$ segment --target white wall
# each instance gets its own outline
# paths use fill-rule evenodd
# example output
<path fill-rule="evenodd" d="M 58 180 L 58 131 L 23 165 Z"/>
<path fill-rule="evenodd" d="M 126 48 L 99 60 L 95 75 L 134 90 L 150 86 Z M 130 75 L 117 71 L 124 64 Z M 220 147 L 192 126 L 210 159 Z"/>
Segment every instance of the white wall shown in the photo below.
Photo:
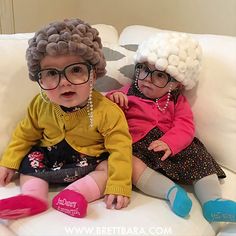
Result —
<path fill-rule="evenodd" d="M 120 32 L 126 25 L 138 24 L 162 28 L 165 29 L 195 33 L 202 33 L 215 34 L 232 35 L 236 36 L 236 0 L 118 0 L 29 0 L 0 0 L 0 17 L 2 33 L 27 32 L 31 32 L 36 30 L 43 25 L 53 20 L 76 17 L 83 19 L 92 24 L 100 23 L 113 24 Z M 7 11 L 2 8 L 3 4 L 8 7 Z M 12 20 L 10 12 L 12 9 Z"/>
<path fill-rule="evenodd" d="M 14 33 L 15 31 L 14 24 L 13 7 L 13 0 L 0 0 L 0 33 Z"/>
<path fill-rule="evenodd" d="M 112 24 L 117 26 L 119 30 L 128 25 L 137 24 L 152 26 L 165 29 L 195 33 L 206 33 L 217 34 L 236 35 L 236 0 L 121 0 L 117 1 L 109 0 L 101 0 L 97 1 L 89 0 L 80 0 L 79 8 L 78 12 L 80 17 L 88 20 L 92 23 L 102 22 L 104 23 L 109 22 Z"/>

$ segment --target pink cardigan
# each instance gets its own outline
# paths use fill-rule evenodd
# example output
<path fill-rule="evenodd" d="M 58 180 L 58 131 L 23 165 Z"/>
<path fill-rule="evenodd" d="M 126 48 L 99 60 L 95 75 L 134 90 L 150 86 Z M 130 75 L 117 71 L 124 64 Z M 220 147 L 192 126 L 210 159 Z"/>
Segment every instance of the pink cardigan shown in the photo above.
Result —
<path fill-rule="evenodd" d="M 124 110 L 125 115 L 127 119 L 130 133 L 132 137 L 134 143 L 146 136 L 149 131 L 156 127 L 160 129 L 165 134 L 159 139 L 166 143 L 167 143 L 171 150 L 173 155 L 174 155 L 187 147 L 192 141 L 194 137 L 195 132 L 195 128 L 193 120 L 193 115 L 189 104 L 185 96 L 181 95 L 178 98 L 176 105 L 173 101 L 169 101 L 169 104 L 166 110 L 162 112 L 158 109 L 156 103 L 153 101 L 134 96 L 128 96 L 128 102 L 129 109 Z M 127 94 L 130 85 L 124 87 L 119 90 L 113 91 L 105 95 L 108 97 L 114 92 L 118 91 Z M 164 107 L 166 102 L 167 94 L 158 100 L 158 102 L 160 107 Z"/>

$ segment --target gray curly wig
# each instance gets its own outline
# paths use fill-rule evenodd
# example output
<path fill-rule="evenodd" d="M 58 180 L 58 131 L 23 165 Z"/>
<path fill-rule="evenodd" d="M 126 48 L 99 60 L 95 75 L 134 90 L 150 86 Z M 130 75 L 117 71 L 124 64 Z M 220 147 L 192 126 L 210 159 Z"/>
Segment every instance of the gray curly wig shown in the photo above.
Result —
<path fill-rule="evenodd" d="M 94 65 L 96 72 L 97 77 L 102 77 L 106 72 L 106 63 L 104 55 L 102 49 L 101 39 L 98 35 L 100 34 L 96 29 L 91 27 L 90 25 L 79 19 L 73 19 L 69 20 L 65 20 L 60 22 L 55 22 L 51 23 L 47 26 L 36 32 L 33 38 L 28 41 L 29 46 L 26 51 L 26 58 L 29 71 L 29 76 L 31 80 L 36 81 L 35 73 L 40 70 L 40 61 L 47 55 L 53 56 L 69 54 L 70 55 L 77 55 L 90 64 Z"/>

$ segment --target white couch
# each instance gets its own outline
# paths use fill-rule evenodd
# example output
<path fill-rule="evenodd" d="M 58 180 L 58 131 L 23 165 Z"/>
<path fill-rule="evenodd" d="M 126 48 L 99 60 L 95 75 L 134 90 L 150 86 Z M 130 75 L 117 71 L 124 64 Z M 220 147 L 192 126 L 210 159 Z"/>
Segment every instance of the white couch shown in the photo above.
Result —
<path fill-rule="evenodd" d="M 193 202 L 193 206 L 189 219 L 183 219 L 173 214 L 165 200 L 156 199 L 133 190 L 130 207 L 118 211 L 106 209 L 102 199 L 89 204 L 87 217 L 80 219 L 70 217 L 51 208 L 45 212 L 35 216 L 13 221 L 0 220 L 0 236 L 32 236 L 97 235 L 162 235 L 183 236 L 187 235 L 200 236 L 231 236 L 236 235 L 236 224 L 209 223 L 203 218 L 200 205 L 193 193 L 192 187 L 186 187 Z M 186 94 L 191 102 L 195 116 L 197 131 L 196 135 L 204 142 L 208 149 L 225 170 L 227 177 L 222 183 L 223 197 L 236 200 L 236 80 L 236 37 L 193 34 L 201 43 L 203 50 L 203 67 L 197 87 Z M 0 35 L 0 134 L 1 138 L 0 147 L 0 156 L 10 137 L 11 133 L 17 122 L 24 114 L 27 105 L 31 99 L 38 91 L 38 86 L 28 79 L 25 57 L 25 51 L 28 39 L 33 34 L 17 34 L 15 35 Z M 132 75 L 132 59 L 133 51 L 142 40 L 160 30 L 154 28 L 142 26 L 131 26 L 124 28 L 119 37 L 115 28 L 108 25 L 94 25 L 100 32 L 104 46 L 104 50 L 107 60 L 107 76 L 97 81 L 96 87 L 103 92 L 116 88 L 130 81 L 128 77 Z M 0 187 L 0 199 L 12 196 L 20 192 L 17 179 L 5 187 Z M 52 186 L 50 190 L 50 199 L 57 193 L 58 187 Z"/>

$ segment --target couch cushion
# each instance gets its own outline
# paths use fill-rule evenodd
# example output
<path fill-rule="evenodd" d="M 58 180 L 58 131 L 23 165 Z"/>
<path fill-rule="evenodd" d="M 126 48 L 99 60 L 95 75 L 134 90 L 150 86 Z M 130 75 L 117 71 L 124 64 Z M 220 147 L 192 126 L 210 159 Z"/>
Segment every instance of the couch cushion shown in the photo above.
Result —
<path fill-rule="evenodd" d="M 218 236 L 232 236 L 236 235 L 236 224 L 231 223 L 229 224 L 228 224 L 224 227 L 220 231 L 217 235 Z"/>
<path fill-rule="evenodd" d="M 1 222 L 5 225 L 18 236 L 52 236 L 79 235 L 83 236 L 104 235 L 163 235 L 188 236 L 190 231 L 192 236 L 215 236 L 216 232 L 219 230 L 220 224 L 210 224 L 203 218 L 200 204 L 191 192 L 190 196 L 193 201 L 193 207 L 189 219 L 184 219 L 175 215 L 170 209 L 166 201 L 150 197 L 133 190 L 131 198 L 131 203 L 127 208 L 120 210 L 116 210 L 106 209 L 104 202 L 102 199 L 89 204 L 87 216 L 82 219 L 74 218 L 57 211 L 51 207 L 47 211 L 37 215 L 13 221 Z M 15 195 L 15 193 L 20 191 L 18 184 L 12 183 L 4 189 L 0 188 L 0 195 L 4 197 Z M 50 200 L 57 193 L 58 189 L 51 189 L 50 194 Z"/>
<path fill-rule="evenodd" d="M 6 225 L 2 224 L 0 224 L 0 235 L 3 236 L 16 236 Z"/>
<path fill-rule="evenodd" d="M 196 126 L 196 134 L 203 142 L 211 153 L 219 163 L 233 171 L 236 172 L 236 160 L 235 156 L 236 150 L 236 94 L 236 68 L 235 64 L 236 60 L 236 37 L 223 36 L 217 35 L 212 35 L 190 34 L 194 37 L 199 40 L 203 50 L 203 57 L 202 70 L 199 77 L 199 83 L 195 88 L 185 94 L 189 99 L 195 116 Z M 164 30 L 143 26 L 136 25 L 127 27 L 122 31 L 118 42 L 123 45 L 133 46 L 138 44 L 148 37 Z"/>
<path fill-rule="evenodd" d="M 10 232 L 14 232 L 14 235 L 23 236 L 58 236 L 71 235 L 76 236 L 110 235 L 162 235 L 185 236 L 191 235 L 194 236 L 215 236 L 216 232 L 219 232 L 221 226 L 226 227 L 222 229 L 220 236 L 232 236 L 224 233 L 230 233 L 234 227 L 225 225 L 220 223 L 214 223 L 210 224 L 203 218 L 201 206 L 195 197 L 191 186 L 188 186 L 187 189 L 193 202 L 193 206 L 188 219 L 183 219 L 172 213 L 166 201 L 150 197 L 136 191 L 132 191 L 131 202 L 128 208 L 120 210 L 112 210 L 106 209 L 102 199 L 89 204 L 87 217 L 81 219 L 77 219 L 61 213 L 50 207 L 46 212 L 38 215 L 17 220 L 17 221 L 0 221 L 0 235 L 6 235 L 3 233 L 8 232 L 7 226 L 10 233 L 5 236 L 11 236 Z M 225 198 L 234 199 L 235 195 L 234 184 L 236 180 L 236 175 L 225 168 L 227 179 L 222 180 L 222 186 Z M 0 187 L 0 194 L 1 198 L 6 198 L 20 193 L 19 184 L 18 179 L 5 187 Z M 63 187 L 51 186 L 50 191 L 50 199 L 52 199 Z M 52 224 L 47 223 L 56 221 Z"/>

